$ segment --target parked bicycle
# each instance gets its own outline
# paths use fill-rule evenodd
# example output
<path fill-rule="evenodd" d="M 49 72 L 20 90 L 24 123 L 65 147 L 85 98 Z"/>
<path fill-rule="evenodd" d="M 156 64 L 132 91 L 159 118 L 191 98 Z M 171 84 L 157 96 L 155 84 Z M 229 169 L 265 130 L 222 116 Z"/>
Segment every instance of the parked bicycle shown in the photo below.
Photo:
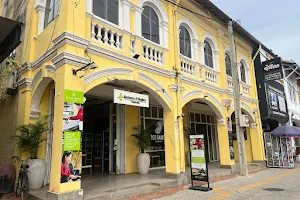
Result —
<path fill-rule="evenodd" d="M 21 196 L 22 200 L 27 200 L 28 196 L 29 187 L 29 183 L 28 170 L 29 166 L 25 164 L 29 158 L 23 160 L 16 156 L 13 156 L 15 157 L 11 157 L 16 161 L 21 163 L 21 164 L 19 172 L 18 181 L 16 187 L 16 191 L 15 193 L 17 197 Z"/>

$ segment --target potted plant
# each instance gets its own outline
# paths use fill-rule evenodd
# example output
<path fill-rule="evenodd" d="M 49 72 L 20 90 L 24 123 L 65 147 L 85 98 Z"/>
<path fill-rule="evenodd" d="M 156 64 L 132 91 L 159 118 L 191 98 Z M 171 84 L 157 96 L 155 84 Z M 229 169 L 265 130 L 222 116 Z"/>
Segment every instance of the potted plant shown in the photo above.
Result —
<path fill-rule="evenodd" d="M 43 185 L 44 179 L 46 171 L 46 163 L 44 159 L 37 159 L 37 152 L 40 147 L 41 143 L 45 140 L 42 135 L 42 134 L 48 130 L 46 124 L 47 126 L 47 117 L 41 117 L 33 124 L 19 125 L 17 128 L 17 134 L 11 138 L 16 142 L 17 147 L 19 148 L 20 152 L 28 152 L 31 159 L 28 160 L 27 165 L 29 165 L 28 172 L 29 170 L 29 189 L 40 189 Z"/>
<path fill-rule="evenodd" d="M 149 148 L 151 145 L 151 141 L 150 136 L 151 138 L 152 129 L 150 128 L 144 128 L 141 126 L 133 127 L 133 128 L 136 132 L 130 136 L 134 137 L 133 138 L 133 141 L 136 146 L 140 149 L 140 153 L 136 155 L 136 162 L 139 174 L 147 174 L 149 170 L 150 164 L 150 157 L 148 153 L 145 153 L 145 149 Z"/>

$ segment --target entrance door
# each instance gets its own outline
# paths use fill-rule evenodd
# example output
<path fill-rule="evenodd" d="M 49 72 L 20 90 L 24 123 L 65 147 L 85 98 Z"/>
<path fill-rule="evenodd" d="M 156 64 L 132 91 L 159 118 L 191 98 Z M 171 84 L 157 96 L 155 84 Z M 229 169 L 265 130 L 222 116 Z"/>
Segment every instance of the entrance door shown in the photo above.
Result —
<path fill-rule="evenodd" d="M 204 134 L 207 146 L 207 150 L 208 150 L 207 154 L 209 155 L 208 157 L 210 162 L 217 161 L 219 160 L 218 139 L 216 128 L 216 124 L 215 117 L 214 115 L 203 114 L 190 112 L 189 115 L 189 120 L 190 128 L 194 129 L 197 134 Z"/>
<path fill-rule="evenodd" d="M 48 120 L 48 131 L 47 136 L 46 155 L 46 173 L 44 181 L 44 185 L 46 185 L 50 183 L 51 164 L 52 154 L 52 148 L 53 134 L 53 130 L 54 112 L 54 103 L 55 93 L 54 84 L 51 88 L 50 93 L 49 107 Z"/>

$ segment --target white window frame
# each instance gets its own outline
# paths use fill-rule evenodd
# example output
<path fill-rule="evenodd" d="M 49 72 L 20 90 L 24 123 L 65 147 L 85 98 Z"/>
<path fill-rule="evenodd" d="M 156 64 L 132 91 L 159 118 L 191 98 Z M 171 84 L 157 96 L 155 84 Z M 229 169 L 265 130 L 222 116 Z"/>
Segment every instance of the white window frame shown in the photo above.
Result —
<path fill-rule="evenodd" d="M 219 71 L 219 55 L 218 42 L 217 44 L 216 40 L 212 34 L 208 33 L 206 33 L 202 38 L 202 42 L 200 44 L 201 60 L 201 64 L 205 66 L 210 69 L 214 69 L 215 71 Z M 212 49 L 213 61 L 213 68 L 210 67 L 205 65 L 205 54 L 204 49 L 205 45 L 204 41 L 207 41 L 210 45 Z"/>
<path fill-rule="evenodd" d="M 105 23 L 117 28 L 120 29 L 130 32 L 130 11 L 133 6 L 133 5 L 130 0 L 119 0 L 119 14 L 118 25 L 117 25 L 102 18 L 95 15 L 94 16 L 93 9 L 93 1 L 95 0 L 86 0 L 86 12 L 90 15 L 99 20 L 104 22 Z"/>
<path fill-rule="evenodd" d="M 240 82 L 241 82 L 249 86 L 251 84 L 250 79 L 250 66 L 248 62 L 247 63 L 247 58 L 245 56 L 241 56 L 241 58 L 239 62 L 238 69 L 239 78 Z M 240 66 L 241 68 L 241 64 L 242 62 L 245 68 L 246 82 L 243 82 L 241 79 L 241 73 Z"/>
<path fill-rule="evenodd" d="M 153 8 L 157 15 L 159 20 L 159 38 L 160 42 L 159 45 L 163 47 L 168 48 L 168 30 L 169 24 L 168 17 L 164 8 L 158 0 L 139 0 L 138 4 L 136 5 L 134 9 L 135 13 L 135 34 L 138 36 L 143 38 L 142 35 L 142 18 L 143 6 L 148 6 L 152 8 Z M 152 42 L 152 41 L 145 39 L 146 40 Z"/>
<path fill-rule="evenodd" d="M 180 18 L 178 21 L 178 32 L 179 30 L 178 37 L 180 33 L 180 26 L 182 26 L 186 28 L 190 35 L 191 45 L 191 58 L 187 57 L 183 55 L 179 52 L 180 54 L 181 55 L 188 59 L 191 59 L 196 62 L 199 62 L 199 58 L 198 53 L 199 49 L 198 48 L 199 45 L 198 34 L 194 26 L 191 21 L 186 18 Z M 180 50 L 180 41 L 178 41 L 178 47 Z"/>

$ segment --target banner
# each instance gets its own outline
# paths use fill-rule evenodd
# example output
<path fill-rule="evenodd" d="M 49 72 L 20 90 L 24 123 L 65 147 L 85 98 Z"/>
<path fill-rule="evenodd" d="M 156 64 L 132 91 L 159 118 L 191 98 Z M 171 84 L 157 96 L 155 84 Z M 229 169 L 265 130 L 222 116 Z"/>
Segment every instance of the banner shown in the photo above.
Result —
<path fill-rule="evenodd" d="M 137 93 L 130 92 L 116 89 L 114 89 L 114 103 L 121 104 L 129 105 L 134 106 L 141 107 L 145 107 L 149 108 L 149 97 L 150 96 Z"/>
<path fill-rule="evenodd" d="M 189 135 L 190 143 L 191 166 L 192 174 L 192 180 L 203 181 L 208 181 L 207 167 L 206 162 L 205 151 L 205 147 L 204 136 L 202 135 Z"/>
<path fill-rule="evenodd" d="M 264 79 L 266 83 L 266 81 L 279 80 L 283 78 L 283 73 L 282 69 L 281 58 L 275 58 L 271 60 L 268 60 L 262 63 L 263 70 L 264 74 Z"/>
<path fill-rule="evenodd" d="M 63 130 L 62 147 L 63 151 L 62 151 L 61 174 L 61 183 L 71 182 L 80 180 L 81 176 L 82 161 L 81 142 L 81 137 L 83 129 L 83 119 L 84 109 L 82 105 L 85 101 L 83 92 L 68 90 L 64 90 L 64 100 L 63 123 Z"/>

